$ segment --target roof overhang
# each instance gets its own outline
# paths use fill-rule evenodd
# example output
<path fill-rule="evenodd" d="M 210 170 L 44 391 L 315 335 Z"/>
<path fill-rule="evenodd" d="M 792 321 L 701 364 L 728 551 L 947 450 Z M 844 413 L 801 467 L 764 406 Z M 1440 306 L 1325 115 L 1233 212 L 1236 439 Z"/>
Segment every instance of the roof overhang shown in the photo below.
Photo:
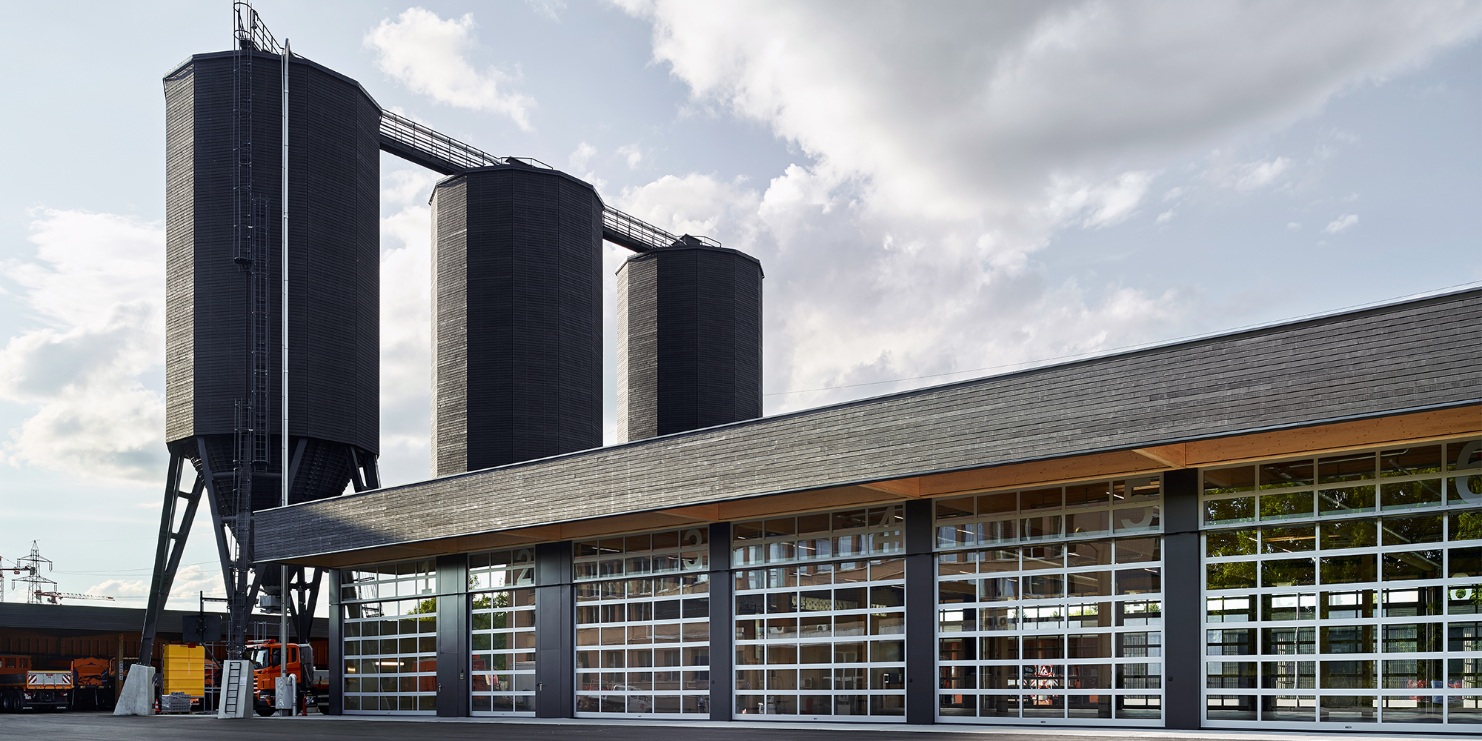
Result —
<path fill-rule="evenodd" d="M 765 495 L 532 526 L 300 556 L 292 562 L 326 568 L 525 546 L 540 543 L 742 520 L 811 511 L 886 504 L 996 490 L 1100 479 L 1154 475 L 1177 469 L 1221 465 L 1302 455 L 1322 455 L 1363 448 L 1416 444 L 1459 437 L 1482 435 L 1482 404 L 1184 442 L 939 473 L 849 485 Z"/>
<path fill-rule="evenodd" d="M 1152 474 L 1170 470 L 1482 434 L 1482 290 L 1473 290 L 1313 320 L 876 398 L 259 512 L 255 548 L 258 559 L 324 566 L 344 566 L 635 531 L 1078 480 Z"/>

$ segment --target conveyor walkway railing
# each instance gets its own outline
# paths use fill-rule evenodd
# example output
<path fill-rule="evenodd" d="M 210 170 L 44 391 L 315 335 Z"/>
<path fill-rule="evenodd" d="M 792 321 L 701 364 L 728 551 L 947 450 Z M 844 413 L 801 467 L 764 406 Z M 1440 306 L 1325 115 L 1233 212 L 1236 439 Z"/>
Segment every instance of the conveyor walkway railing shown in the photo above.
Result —
<path fill-rule="evenodd" d="M 425 125 L 390 111 L 383 111 L 380 128 L 380 149 L 447 176 L 481 167 L 519 164 L 540 169 L 554 169 L 545 163 L 531 158 L 500 157 L 436 131 Z M 604 206 L 603 219 L 603 239 L 636 252 L 644 252 L 671 246 L 679 237 L 615 208 Z M 707 244 L 719 246 L 714 240 L 700 238 Z"/>

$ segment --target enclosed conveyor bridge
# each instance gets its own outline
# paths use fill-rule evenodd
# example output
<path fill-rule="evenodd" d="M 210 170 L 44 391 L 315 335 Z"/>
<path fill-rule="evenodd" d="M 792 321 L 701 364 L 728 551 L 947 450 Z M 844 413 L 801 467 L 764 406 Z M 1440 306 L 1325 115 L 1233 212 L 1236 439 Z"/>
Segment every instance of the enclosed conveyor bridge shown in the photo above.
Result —
<path fill-rule="evenodd" d="M 425 125 L 389 111 L 383 111 L 380 128 L 380 149 L 447 176 L 482 167 L 516 165 L 545 169 L 555 169 L 534 158 L 501 157 L 490 154 L 471 145 L 436 131 Z M 615 208 L 603 206 L 603 239 L 636 252 L 645 252 L 670 246 L 681 238 Z M 712 240 L 699 238 L 713 246 L 720 246 Z"/>

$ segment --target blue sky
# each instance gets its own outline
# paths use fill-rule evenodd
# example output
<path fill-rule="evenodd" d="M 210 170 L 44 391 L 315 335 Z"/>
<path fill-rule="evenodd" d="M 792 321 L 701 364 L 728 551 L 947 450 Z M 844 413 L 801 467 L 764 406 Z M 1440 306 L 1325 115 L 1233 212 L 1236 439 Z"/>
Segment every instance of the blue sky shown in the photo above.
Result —
<path fill-rule="evenodd" d="M 766 269 L 765 389 L 768 414 L 1427 293 L 1482 282 L 1482 2 L 1164 3 L 560 2 L 263 2 L 256 4 L 271 30 L 301 54 L 357 79 L 379 102 L 497 154 L 532 156 L 593 182 L 608 202 L 672 231 L 704 234 L 760 257 Z M 63 591 L 109 594 L 125 605 L 143 604 L 163 486 L 163 75 L 189 55 L 230 47 L 230 2 L 17 4 L 0 27 L 0 88 L 7 105 L 0 202 L 0 549 L 7 565 L 37 541 Z M 382 156 L 382 471 L 387 484 L 429 476 L 428 197 L 435 176 Z M 176 604 L 193 604 L 197 590 L 220 593 L 208 528 L 197 527 L 176 590 Z M 607 431 L 615 429 L 613 286 L 608 279 Z M 624 254 L 609 246 L 605 266 L 611 276 Z"/>

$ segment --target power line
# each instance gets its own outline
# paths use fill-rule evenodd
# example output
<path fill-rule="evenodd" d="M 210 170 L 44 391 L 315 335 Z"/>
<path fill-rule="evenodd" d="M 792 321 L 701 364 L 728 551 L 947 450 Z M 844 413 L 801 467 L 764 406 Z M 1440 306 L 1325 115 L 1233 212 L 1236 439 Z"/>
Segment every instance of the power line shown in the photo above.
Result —
<path fill-rule="evenodd" d="M 106 572 L 58 570 L 56 573 L 74 575 L 101 575 L 105 576 L 114 574 L 125 573 L 149 572 L 153 570 L 153 567 L 140 567 L 142 568 L 120 569 L 114 569 Z M 207 565 L 217 563 L 214 561 L 205 561 L 183 564 L 181 566 Z"/>

